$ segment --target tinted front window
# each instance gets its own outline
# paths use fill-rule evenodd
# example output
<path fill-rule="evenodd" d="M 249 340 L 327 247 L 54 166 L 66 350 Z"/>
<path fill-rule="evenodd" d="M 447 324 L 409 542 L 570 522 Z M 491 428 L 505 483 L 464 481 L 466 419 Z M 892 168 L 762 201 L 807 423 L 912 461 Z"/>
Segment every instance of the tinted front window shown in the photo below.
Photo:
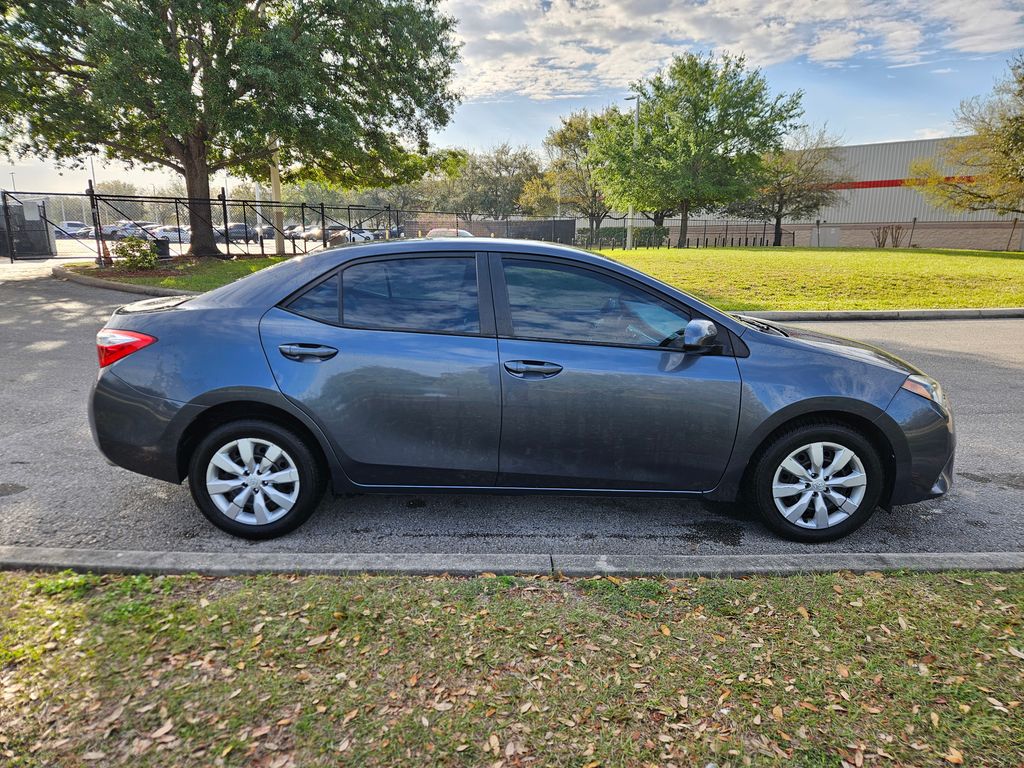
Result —
<path fill-rule="evenodd" d="M 660 345 L 684 328 L 689 319 L 686 313 L 627 283 L 591 270 L 567 266 L 515 260 L 504 260 L 504 269 L 514 335 L 518 337 L 627 345 Z"/>
<path fill-rule="evenodd" d="M 358 264 L 345 270 L 343 280 L 343 320 L 345 325 L 379 329 L 396 329 L 456 333 L 480 333 L 480 325 L 475 257 L 432 257 L 387 260 Z"/>
<path fill-rule="evenodd" d="M 289 303 L 288 309 L 313 319 L 334 323 L 339 322 L 339 302 L 338 295 L 339 279 L 337 273 L 328 279 L 317 284 Z"/>

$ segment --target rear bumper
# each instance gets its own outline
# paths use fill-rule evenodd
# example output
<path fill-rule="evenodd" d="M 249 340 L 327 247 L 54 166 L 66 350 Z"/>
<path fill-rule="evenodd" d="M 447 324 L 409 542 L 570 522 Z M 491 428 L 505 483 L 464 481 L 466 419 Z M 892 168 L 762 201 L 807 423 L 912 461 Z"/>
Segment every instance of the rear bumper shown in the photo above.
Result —
<path fill-rule="evenodd" d="M 897 452 L 895 477 L 890 501 L 891 505 L 907 504 L 943 496 L 952 485 L 956 438 L 952 412 L 901 388 L 886 412 L 902 433 L 906 447 L 906 452 Z"/>
<path fill-rule="evenodd" d="M 110 369 L 101 372 L 91 391 L 89 399 L 89 421 L 94 441 L 108 461 L 125 469 L 168 482 L 179 483 L 181 479 L 177 464 L 177 447 L 184 428 L 203 408 L 145 394 L 124 382 Z"/>

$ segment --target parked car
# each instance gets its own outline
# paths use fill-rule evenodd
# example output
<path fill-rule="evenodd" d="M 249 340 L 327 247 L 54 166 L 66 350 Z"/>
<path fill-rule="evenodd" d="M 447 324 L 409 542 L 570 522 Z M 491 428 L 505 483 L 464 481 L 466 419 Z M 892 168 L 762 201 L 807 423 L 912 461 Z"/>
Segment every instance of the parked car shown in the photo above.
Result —
<path fill-rule="evenodd" d="M 152 235 L 158 239 L 163 239 L 177 243 L 190 243 L 191 239 L 191 232 L 189 227 L 185 226 L 161 226 L 152 230 Z"/>
<path fill-rule="evenodd" d="M 126 223 L 119 223 L 115 236 L 119 239 L 133 237 L 146 240 L 155 239 L 155 230 L 160 225 L 150 222 L 141 222 L 135 223 L 130 222 Z"/>
<path fill-rule="evenodd" d="M 471 233 L 463 229 L 441 228 L 433 228 L 427 232 L 425 237 L 429 238 L 468 237 L 475 237 Z"/>
<path fill-rule="evenodd" d="M 724 312 L 625 265 L 575 248 L 490 238 L 485 253 L 467 239 L 413 240 L 333 249 L 281 264 L 200 296 L 150 299 L 121 307 L 97 336 L 100 372 L 90 395 L 90 422 L 99 449 L 116 465 L 175 484 L 188 477 L 194 501 L 213 524 L 240 537 L 267 538 L 290 532 L 310 516 L 327 486 L 335 492 L 475 492 L 661 496 L 724 501 L 747 499 L 774 531 L 790 539 L 812 542 L 833 540 L 862 526 L 879 505 L 889 508 L 943 495 L 951 484 L 955 441 L 951 408 L 938 383 L 907 362 L 866 344 Z"/>
<path fill-rule="evenodd" d="M 70 220 L 60 222 L 54 229 L 54 237 L 57 239 L 66 239 L 76 237 L 82 230 L 86 229 L 85 223 L 81 221 Z"/>
<path fill-rule="evenodd" d="M 283 231 L 286 239 L 301 239 L 303 228 L 302 224 L 292 224 L 285 227 Z"/>
<path fill-rule="evenodd" d="M 225 228 L 221 226 L 214 227 L 214 240 L 217 242 L 224 242 L 228 239 L 232 242 L 243 242 L 245 243 L 254 242 L 258 243 L 260 238 L 259 232 L 254 226 L 243 223 L 229 223 L 227 226 L 227 236 L 225 236 Z"/>

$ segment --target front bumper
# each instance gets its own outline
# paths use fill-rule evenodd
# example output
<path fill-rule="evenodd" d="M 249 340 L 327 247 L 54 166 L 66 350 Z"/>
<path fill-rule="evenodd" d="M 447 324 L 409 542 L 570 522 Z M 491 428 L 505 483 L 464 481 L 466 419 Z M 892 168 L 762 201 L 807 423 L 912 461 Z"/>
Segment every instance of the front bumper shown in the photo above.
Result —
<path fill-rule="evenodd" d="M 885 412 L 895 423 L 904 438 L 905 450 L 896 452 L 896 469 L 890 501 L 891 505 L 907 504 L 938 497 L 946 493 L 952 486 L 956 439 L 953 415 L 948 406 L 941 406 L 901 388 Z"/>
<path fill-rule="evenodd" d="M 107 460 L 116 465 L 137 473 L 174 483 L 181 481 L 177 458 L 177 451 L 182 431 L 203 408 L 173 401 L 147 394 L 129 385 L 108 369 L 101 372 L 90 393 L 88 410 L 90 426 L 94 441 Z"/>

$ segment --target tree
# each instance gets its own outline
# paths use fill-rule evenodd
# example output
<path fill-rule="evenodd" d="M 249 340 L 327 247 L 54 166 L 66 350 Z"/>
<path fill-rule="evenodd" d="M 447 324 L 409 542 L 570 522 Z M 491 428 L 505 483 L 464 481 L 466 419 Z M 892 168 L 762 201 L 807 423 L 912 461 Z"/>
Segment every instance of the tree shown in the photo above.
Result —
<path fill-rule="evenodd" d="M 320 179 L 346 187 L 400 183 L 422 176 L 435 160 L 426 146 L 428 130 L 447 124 L 456 100 L 450 88 L 457 52 L 453 19 L 438 10 L 440 0 L 272 0 L 46 0 L 5 0 L 0 18 L 0 151 L 48 156 L 69 165 L 81 165 L 80 158 L 99 152 L 128 163 L 170 168 L 184 177 L 189 197 L 193 254 L 216 254 L 210 213 L 210 174 L 225 167 L 252 179 L 266 180 L 275 152 L 288 177 Z"/>
<path fill-rule="evenodd" d="M 552 217 L 559 213 L 558 179 L 556 174 L 549 170 L 543 174 L 528 180 L 524 185 L 517 204 L 518 209 L 526 215 Z"/>
<path fill-rule="evenodd" d="M 518 204 L 526 183 L 540 176 L 540 163 L 535 153 L 526 147 L 514 148 L 506 142 L 478 156 L 477 161 L 472 167 L 475 172 L 475 178 L 471 180 L 471 186 L 480 193 L 480 208 L 493 219 L 505 219 L 514 214 L 522 212 Z"/>
<path fill-rule="evenodd" d="M 577 215 L 588 219 L 590 238 L 594 238 L 610 208 L 594 174 L 594 164 L 589 155 L 589 148 L 594 138 L 595 127 L 604 118 L 582 109 L 562 118 L 559 126 L 551 129 L 544 142 L 545 148 L 551 159 L 551 167 L 557 196 L 563 208 Z"/>
<path fill-rule="evenodd" d="M 97 193 L 118 196 L 137 196 L 143 193 L 139 187 L 133 183 L 117 179 L 107 180 L 97 182 L 94 189 Z"/>
<path fill-rule="evenodd" d="M 682 221 L 677 245 L 685 246 L 689 213 L 726 204 L 750 194 L 763 154 L 780 148 L 783 136 L 794 128 L 801 113 L 802 92 L 772 96 L 760 69 L 748 70 L 743 57 L 686 54 L 675 57 L 666 70 L 632 87 L 640 102 L 639 130 L 634 129 L 634 115 L 612 108 L 596 125 L 589 155 L 599 185 L 613 206 L 623 209 L 629 205 L 644 211 L 679 210 Z"/>
<path fill-rule="evenodd" d="M 813 130 L 802 128 L 794 133 L 784 149 L 767 153 L 762 160 L 762 167 L 757 180 L 758 188 L 753 196 L 728 206 L 725 210 L 730 214 L 760 220 L 774 221 L 774 246 L 782 246 L 782 220 L 808 218 L 824 207 L 835 205 L 843 200 L 843 194 L 836 187 L 851 180 L 842 164 L 837 145 L 838 139 L 829 135 L 824 128 Z"/>
<path fill-rule="evenodd" d="M 1007 78 L 998 84 L 991 95 L 962 102 L 956 114 L 955 125 L 968 135 L 944 141 L 938 164 L 933 160 L 919 160 L 910 164 L 915 186 L 934 204 L 954 211 L 994 211 L 1000 214 L 1024 214 L 1024 54 L 1010 61 L 1010 72 Z"/>

